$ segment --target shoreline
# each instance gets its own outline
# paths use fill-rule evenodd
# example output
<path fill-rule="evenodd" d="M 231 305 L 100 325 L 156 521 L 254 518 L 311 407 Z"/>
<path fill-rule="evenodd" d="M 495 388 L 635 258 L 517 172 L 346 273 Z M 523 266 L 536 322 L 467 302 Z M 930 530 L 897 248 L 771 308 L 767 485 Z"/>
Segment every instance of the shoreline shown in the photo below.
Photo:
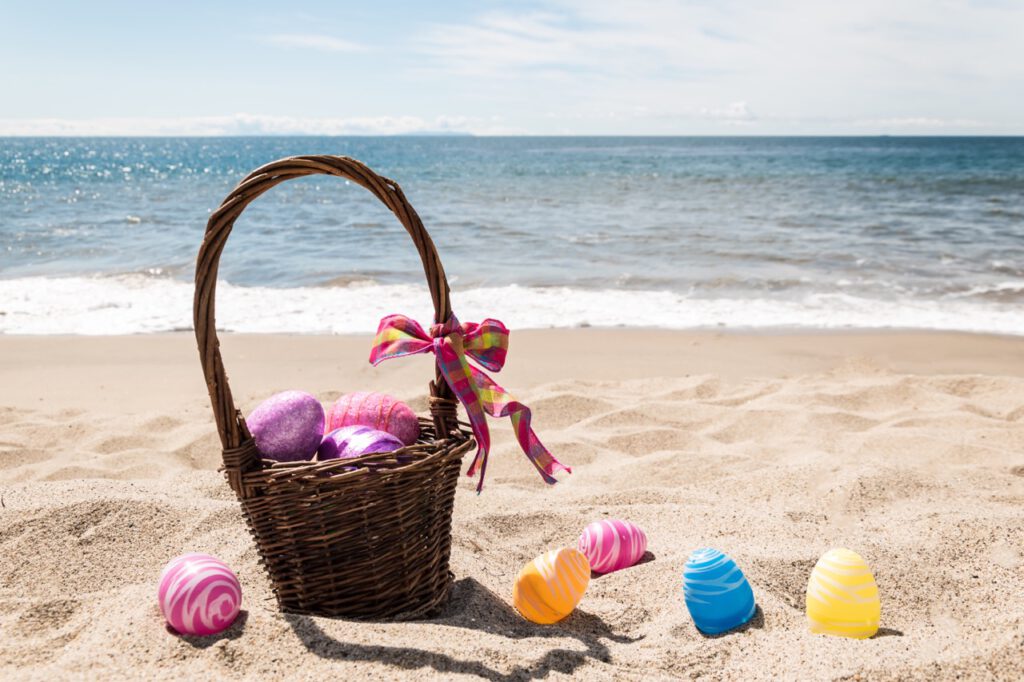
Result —
<path fill-rule="evenodd" d="M 589 328 L 512 331 L 507 365 L 494 379 L 511 390 L 527 388 L 541 383 L 593 375 L 611 381 L 713 374 L 729 382 L 753 378 L 781 378 L 846 368 L 924 375 L 965 374 L 1024 377 L 1024 337 L 959 332 L 895 331 L 764 333 Z M 189 332 L 112 336 L 0 336 L 0 384 L 5 387 L 0 404 L 41 404 L 114 408 L 123 403 L 139 409 L 167 404 L 158 394 L 140 388 L 125 392 L 129 385 L 117 380 L 128 371 L 141 386 L 162 382 L 165 396 L 203 400 L 207 396 L 193 333 Z M 261 391 L 300 387 L 311 392 L 349 390 L 352 385 L 379 391 L 395 385 L 413 385 L 420 376 L 424 385 L 432 375 L 430 357 L 423 355 L 386 362 L 374 369 L 367 363 L 372 334 L 220 334 L 222 353 L 233 387 L 243 387 L 255 398 Z M 236 390 L 236 399 L 241 407 L 248 394 Z M 329 372 L 310 371 L 318 367 L 330 367 Z"/>

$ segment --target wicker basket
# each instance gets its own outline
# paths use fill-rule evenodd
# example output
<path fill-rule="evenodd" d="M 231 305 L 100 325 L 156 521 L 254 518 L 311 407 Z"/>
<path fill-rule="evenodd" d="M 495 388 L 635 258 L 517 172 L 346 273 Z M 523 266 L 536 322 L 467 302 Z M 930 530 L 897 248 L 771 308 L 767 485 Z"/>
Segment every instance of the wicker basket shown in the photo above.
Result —
<path fill-rule="evenodd" d="M 420 253 L 435 310 L 435 320 L 440 323 L 450 316 L 449 288 L 438 254 L 418 215 L 408 203 L 398 185 L 351 158 L 331 156 L 305 156 L 282 159 L 255 170 L 236 187 L 211 216 L 197 260 L 194 323 L 201 361 L 223 449 L 224 472 L 238 498 L 281 608 L 288 612 L 370 619 L 407 619 L 428 616 L 445 602 L 454 579 L 449 570 L 451 516 L 462 457 L 474 443 L 456 421 L 457 403 L 439 371 L 429 386 L 431 418 L 421 420 L 420 442 L 397 451 L 341 461 L 278 463 L 261 459 L 240 412 L 235 407 L 220 353 L 215 324 L 215 292 L 220 255 L 236 219 L 251 201 L 284 180 L 315 174 L 332 175 L 352 181 L 372 192 L 400 220 Z"/>

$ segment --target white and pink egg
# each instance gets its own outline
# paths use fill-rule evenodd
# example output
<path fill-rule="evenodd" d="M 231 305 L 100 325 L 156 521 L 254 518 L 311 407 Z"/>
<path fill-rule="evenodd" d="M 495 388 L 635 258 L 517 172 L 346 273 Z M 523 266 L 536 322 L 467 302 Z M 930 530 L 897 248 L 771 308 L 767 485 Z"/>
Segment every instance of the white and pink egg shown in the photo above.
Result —
<path fill-rule="evenodd" d="M 190 553 L 175 558 L 168 563 L 161 574 L 158 590 L 158 601 L 161 612 L 168 624 L 180 634 L 205 636 L 216 634 L 230 627 L 238 615 L 241 607 L 242 596 L 240 584 L 234 572 L 222 561 L 210 554 Z"/>
<path fill-rule="evenodd" d="M 636 564 L 645 554 L 647 546 L 647 537 L 643 530 L 633 523 L 628 521 L 614 519 L 597 521 L 587 525 L 579 539 L 578 548 L 588 559 L 592 570 L 597 573 L 607 573 L 627 568 Z"/>

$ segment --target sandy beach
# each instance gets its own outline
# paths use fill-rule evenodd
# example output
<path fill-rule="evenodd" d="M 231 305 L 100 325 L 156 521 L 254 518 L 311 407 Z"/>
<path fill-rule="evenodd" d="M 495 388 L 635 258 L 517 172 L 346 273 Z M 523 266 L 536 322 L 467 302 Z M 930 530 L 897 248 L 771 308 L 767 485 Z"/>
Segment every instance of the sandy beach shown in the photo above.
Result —
<path fill-rule="evenodd" d="M 464 477 L 456 498 L 452 561 L 455 589 L 446 611 L 428 622 L 368 624 L 279 613 L 230 489 L 219 474 L 220 452 L 192 334 L 102 337 L 0 337 L 0 676 L 4 679 L 398 679 L 756 679 L 1022 679 L 1024 667 L 1024 338 L 925 332 L 766 334 L 583 329 L 513 332 L 509 364 L 496 379 L 534 409 L 534 424 L 546 445 L 575 472 L 546 487 L 516 448 L 508 422 L 491 421 L 495 444 L 483 495 Z M 370 336 L 224 336 L 222 349 L 236 399 L 245 411 L 278 389 L 303 388 L 327 402 L 351 390 L 387 390 L 422 411 L 431 358 L 416 357 L 369 367 Z M 524 563 L 545 550 L 574 544 L 588 521 L 617 517 L 632 520 L 647 531 L 652 558 L 633 568 L 594 579 L 576 613 L 554 626 L 533 626 L 510 608 L 511 581 Z M 244 590 L 243 614 L 225 634 L 205 639 L 173 636 L 162 623 L 155 597 L 158 574 L 169 559 L 188 550 L 214 553 L 236 569 Z M 803 596 L 810 570 L 821 553 L 837 545 L 858 551 L 871 564 L 882 598 L 881 631 L 870 641 L 812 635 L 806 625 Z M 730 553 L 749 577 L 760 610 L 748 627 L 708 638 L 695 629 L 682 601 L 682 569 L 690 550 L 709 545 Z"/>

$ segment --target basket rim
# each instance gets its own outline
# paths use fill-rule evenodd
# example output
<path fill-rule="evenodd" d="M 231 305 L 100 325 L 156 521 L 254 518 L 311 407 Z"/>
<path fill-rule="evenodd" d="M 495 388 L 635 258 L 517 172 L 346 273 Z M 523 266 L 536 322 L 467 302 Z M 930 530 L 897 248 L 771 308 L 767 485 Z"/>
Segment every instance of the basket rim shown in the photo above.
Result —
<path fill-rule="evenodd" d="M 243 480 L 250 481 L 257 477 L 262 477 L 264 486 L 291 481 L 311 475 L 319 476 L 339 469 L 326 478 L 319 478 L 316 482 L 337 481 L 347 481 L 364 475 L 381 476 L 392 474 L 398 474 L 433 465 L 434 461 L 457 450 L 461 454 L 475 443 L 468 432 L 459 430 L 460 437 L 452 435 L 429 442 L 412 444 L 393 451 L 378 453 L 372 453 L 352 458 L 320 461 L 316 460 L 304 460 L 292 462 L 274 462 L 270 460 L 263 460 L 264 464 L 272 463 L 259 471 L 247 472 Z M 407 453 L 410 448 L 425 449 L 423 456 L 411 462 L 394 466 L 377 468 L 360 465 L 375 460 L 393 459 Z"/>

